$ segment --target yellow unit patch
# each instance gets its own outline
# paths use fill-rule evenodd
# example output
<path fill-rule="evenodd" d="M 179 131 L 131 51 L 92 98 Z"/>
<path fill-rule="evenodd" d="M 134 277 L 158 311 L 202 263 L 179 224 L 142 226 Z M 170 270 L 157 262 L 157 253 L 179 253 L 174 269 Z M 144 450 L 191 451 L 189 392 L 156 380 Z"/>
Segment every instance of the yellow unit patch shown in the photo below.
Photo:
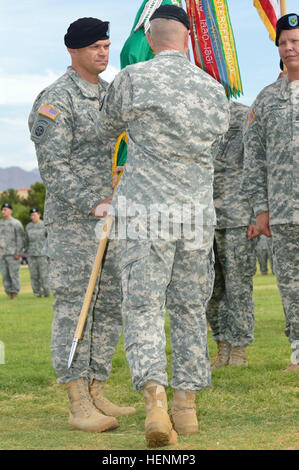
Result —
<path fill-rule="evenodd" d="M 41 114 L 53 120 L 55 120 L 59 114 L 61 112 L 48 104 L 43 104 L 39 111 L 39 114 Z"/>

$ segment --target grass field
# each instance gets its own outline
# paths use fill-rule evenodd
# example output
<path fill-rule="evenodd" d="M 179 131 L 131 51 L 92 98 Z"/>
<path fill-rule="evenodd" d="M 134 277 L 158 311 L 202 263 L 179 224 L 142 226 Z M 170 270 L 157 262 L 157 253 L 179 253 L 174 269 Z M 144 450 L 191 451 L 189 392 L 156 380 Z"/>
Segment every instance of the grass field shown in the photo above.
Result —
<path fill-rule="evenodd" d="M 58 385 L 51 365 L 50 344 L 53 299 L 35 298 L 31 291 L 28 268 L 21 268 L 22 289 L 18 299 L 8 300 L 0 286 L 0 338 L 5 348 L 5 364 L 0 364 L 0 450 L 145 450 L 144 421 L 145 414 L 142 394 L 133 391 L 121 340 L 114 357 L 112 374 L 105 387 L 108 396 L 120 404 L 134 404 L 137 409 L 137 415 L 119 418 L 120 426 L 115 431 L 99 434 L 86 433 L 68 429 L 68 400 L 63 386 Z M 254 295 L 256 315 L 255 340 L 248 350 L 249 368 L 227 367 L 214 372 L 212 387 L 197 394 L 198 414 L 201 430 L 198 436 L 179 437 L 178 444 L 170 449 L 189 450 L 219 449 L 242 450 L 276 450 L 299 449 L 298 424 L 298 375 L 291 372 L 286 373 L 282 370 L 290 361 L 290 346 L 284 334 L 285 322 L 279 293 L 274 275 L 262 276 L 258 273 L 254 279 Z M 216 347 L 209 331 L 210 357 L 216 355 Z M 167 321 L 166 329 L 168 338 L 167 353 L 170 360 L 169 325 Z M 171 401 L 172 390 L 168 388 L 167 393 Z"/>

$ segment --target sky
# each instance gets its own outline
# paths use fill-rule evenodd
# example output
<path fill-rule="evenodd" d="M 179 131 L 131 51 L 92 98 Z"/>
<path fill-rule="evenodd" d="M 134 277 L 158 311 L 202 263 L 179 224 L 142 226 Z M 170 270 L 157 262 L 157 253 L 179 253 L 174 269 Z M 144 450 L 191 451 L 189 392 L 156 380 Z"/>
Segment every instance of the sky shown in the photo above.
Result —
<path fill-rule="evenodd" d="M 64 45 L 63 38 L 70 23 L 81 17 L 94 17 L 110 22 L 111 45 L 109 66 L 101 76 L 110 82 L 120 69 L 120 51 L 131 30 L 137 12 L 143 0 L 0 0 L 0 168 L 18 166 L 27 171 L 37 167 L 34 145 L 30 140 L 27 121 L 34 99 L 40 91 L 62 75 L 70 64 L 70 57 Z M 278 49 L 269 38 L 268 33 L 253 5 L 253 0 L 227 0 L 236 46 L 244 94 L 239 97 L 238 102 L 250 105 L 261 90 L 267 85 L 275 81 L 280 71 Z M 287 0 L 287 13 L 299 13 L 299 0 Z"/>

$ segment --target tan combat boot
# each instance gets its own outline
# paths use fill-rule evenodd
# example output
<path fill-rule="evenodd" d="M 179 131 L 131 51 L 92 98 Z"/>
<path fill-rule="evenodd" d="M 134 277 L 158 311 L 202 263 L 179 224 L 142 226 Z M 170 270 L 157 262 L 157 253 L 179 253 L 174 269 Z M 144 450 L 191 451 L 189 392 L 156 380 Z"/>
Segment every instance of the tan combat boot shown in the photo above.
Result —
<path fill-rule="evenodd" d="M 9 294 L 8 295 L 11 300 L 12 300 L 18 297 L 18 294 L 16 293 L 11 293 Z"/>
<path fill-rule="evenodd" d="M 224 341 L 217 341 L 218 354 L 216 359 L 211 368 L 213 370 L 212 371 L 217 369 L 223 367 L 227 366 L 229 363 L 231 351 L 231 347 L 229 343 Z"/>
<path fill-rule="evenodd" d="M 90 390 L 90 394 L 94 405 L 99 411 L 108 416 L 118 417 L 119 416 L 134 414 L 136 413 L 136 409 L 133 407 L 121 407 L 114 404 L 104 397 L 101 387 L 101 382 L 95 379 L 92 383 Z"/>
<path fill-rule="evenodd" d="M 143 388 L 146 410 L 147 413 L 145 423 L 145 428 L 147 444 L 149 448 L 160 447 L 177 443 L 177 434 L 174 430 L 168 414 L 167 398 L 164 387 L 160 384 L 151 380 Z"/>
<path fill-rule="evenodd" d="M 70 402 L 70 406 L 69 423 L 72 428 L 89 432 L 101 432 L 114 429 L 118 427 L 118 421 L 113 417 L 103 415 L 95 408 L 90 397 L 88 387 L 88 383 L 87 379 L 81 378 L 67 383 L 66 386 Z"/>
<path fill-rule="evenodd" d="M 175 429 L 179 435 L 184 435 L 195 434 L 199 433 L 199 429 L 196 411 L 195 399 L 196 393 L 195 391 L 175 390 L 175 393 L 173 399 L 171 411 L 171 419 L 173 423 Z"/>
<path fill-rule="evenodd" d="M 229 365 L 239 366 L 243 366 L 247 367 L 248 366 L 248 362 L 246 356 L 246 347 L 232 347 L 231 349 L 231 353 L 229 363 Z"/>
<path fill-rule="evenodd" d="M 282 369 L 287 372 L 291 371 L 292 372 L 299 372 L 299 342 L 297 341 L 295 341 L 291 343 L 292 353 L 291 358 L 291 362 L 286 368 Z"/>
<path fill-rule="evenodd" d="M 292 372 L 297 372 L 298 374 L 299 370 L 299 364 L 296 364 L 290 363 L 287 367 L 283 369 L 283 370 L 287 372 L 291 371 Z"/>

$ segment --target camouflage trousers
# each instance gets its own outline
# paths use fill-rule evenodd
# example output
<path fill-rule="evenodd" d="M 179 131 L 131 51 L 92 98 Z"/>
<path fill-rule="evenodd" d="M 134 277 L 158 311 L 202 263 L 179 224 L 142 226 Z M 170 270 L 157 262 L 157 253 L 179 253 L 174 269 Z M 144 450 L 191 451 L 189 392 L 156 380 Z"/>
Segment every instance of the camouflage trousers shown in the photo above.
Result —
<path fill-rule="evenodd" d="M 214 242 L 215 264 L 215 283 L 212 297 L 208 305 L 207 312 L 207 318 L 212 330 L 214 341 L 226 341 L 233 347 L 250 345 L 254 338 L 254 305 L 252 296 L 253 292 L 253 277 L 256 271 L 255 240 L 247 240 L 247 227 L 238 228 L 216 229 Z"/>
<path fill-rule="evenodd" d="M 52 326 L 52 341 L 51 345 L 53 366 L 57 374 L 59 383 L 65 383 L 83 377 L 88 379 L 91 384 L 93 378 L 104 382 L 110 375 L 112 358 L 121 333 L 122 326 L 121 311 L 121 296 L 119 262 L 119 246 L 116 241 L 111 241 L 106 252 L 102 270 L 98 277 L 81 340 L 78 344 L 71 368 L 67 366 L 70 350 L 99 243 L 96 239 L 95 228 L 98 221 L 93 219 L 70 221 L 59 221 L 48 225 L 47 254 L 50 259 L 50 288 L 55 297 L 53 308 L 55 314 Z"/>
<path fill-rule="evenodd" d="M 15 260 L 13 255 L 5 255 L 0 258 L 0 268 L 2 276 L 2 280 L 4 288 L 6 294 L 15 293 L 19 293 L 21 285 L 20 282 L 20 277 L 19 272 L 21 260 Z"/>
<path fill-rule="evenodd" d="M 290 342 L 299 341 L 299 247 L 298 243 L 299 237 L 299 225 L 283 224 L 281 225 L 275 225 L 271 226 L 273 249 L 274 270 L 281 296 L 286 320 L 286 326 L 285 333 Z"/>
<path fill-rule="evenodd" d="M 211 295 L 214 278 L 212 244 L 214 227 L 206 227 L 204 241 L 200 248 L 194 249 L 183 239 L 175 241 L 155 240 L 135 241 L 131 240 L 121 241 L 122 253 L 122 285 L 123 297 L 122 308 L 124 323 L 124 335 L 126 355 L 130 368 L 134 389 L 139 390 L 149 381 L 154 380 L 166 386 L 168 381 L 166 366 L 165 306 L 169 312 L 172 350 L 172 379 L 171 384 L 174 388 L 186 390 L 200 390 L 211 385 L 210 363 L 207 342 L 207 332 L 205 312 L 208 301 Z"/>
<path fill-rule="evenodd" d="M 268 262 L 269 256 L 268 249 L 257 249 L 256 252 L 257 257 L 260 267 L 261 274 L 267 274 L 268 272 Z"/>
<path fill-rule="evenodd" d="M 43 295 L 48 296 L 50 295 L 49 284 L 49 262 L 47 256 L 28 256 L 28 264 L 30 272 L 30 277 L 32 289 L 35 296 L 39 296 Z"/>

